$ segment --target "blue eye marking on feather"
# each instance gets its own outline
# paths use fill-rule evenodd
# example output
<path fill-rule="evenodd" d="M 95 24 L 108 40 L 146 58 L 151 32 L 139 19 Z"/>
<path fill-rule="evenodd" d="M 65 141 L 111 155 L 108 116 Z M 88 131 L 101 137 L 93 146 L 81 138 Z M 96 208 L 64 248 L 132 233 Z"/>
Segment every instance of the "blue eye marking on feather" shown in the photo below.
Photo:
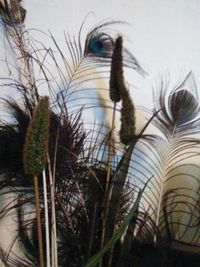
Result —
<path fill-rule="evenodd" d="M 106 52 L 106 50 L 104 46 L 103 42 L 95 38 L 89 43 L 88 51 L 89 49 L 90 53 L 92 53 L 100 56 L 104 56 Z"/>
<path fill-rule="evenodd" d="M 87 56 L 91 56 L 103 58 L 111 58 L 114 47 L 114 40 L 108 35 L 104 33 L 102 33 L 95 35 L 96 36 L 92 35 L 90 36 L 86 43 L 85 50 L 85 54 L 87 54 Z"/>

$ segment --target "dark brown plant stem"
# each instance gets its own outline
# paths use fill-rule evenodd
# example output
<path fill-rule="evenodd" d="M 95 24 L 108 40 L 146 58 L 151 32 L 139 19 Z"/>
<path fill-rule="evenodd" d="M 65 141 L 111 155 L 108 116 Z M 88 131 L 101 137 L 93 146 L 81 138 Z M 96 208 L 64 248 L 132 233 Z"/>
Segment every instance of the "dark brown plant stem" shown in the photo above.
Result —
<path fill-rule="evenodd" d="M 109 148 L 108 146 L 108 169 L 106 179 L 105 192 L 107 196 L 108 191 L 108 187 L 110 182 L 111 166 L 111 162 L 114 152 L 114 141 L 113 132 L 115 127 L 115 123 L 116 107 L 116 101 L 114 104 L 112 118 L 111 131 L 110 129 L 108 144 Z"/>
<path fill-rule="evenodd" d="M 34 185 L 35 199 L 36 213 L 37 227 L 38 243 L 39 253 L 39 257 L 40 267 L 44 267 L 44 259 L 43 248 L 42 233 L 41 222 L 40 211 L 39 198 L 38 181 L 38 177 L 36 176 L 34 176 Z"/>
<path fill-rule="evenodd" d="M 109 150 L 110 153 L 109 154 L 110 158 L 111 157 L 109 162 L 111 162 L 112 157 L 114 153 L 114 133 L 115 125 L 116 109 L 116 102 L 114 102 L 113 111 L 112 117 L 112 121 L 110 135 Z M 110 178 L 110 174 L 108 177 Z M 111 171 L 111 168 L 110 169 Z"/>
<path fill-rule="evenodd" d="M 91 256 L 92 249 L 94 241 L 96 224 L 95 224 L 97 216 L 98 203 L 95 203 L 94 208 L 92 219 L 92 223 L 91 228 L 89 241 L 88 252 L 88 261 Z"/>
<path fill-rule="evenodd" d="M 108 167 L 106 179 L 105 190 L 105 197 L 103 205 L 104 205 L 104 212 L 103 214 L 104 216 L 102 224 L 102 228 L 101 243 L 101 249 L 103 248 L 106 242 L 105 237 L 106 230 L 106 226 L 108 214 L 109 193 L 109 189 L 111 170 L 111 161 L 114 153 L 113 152 L 114 147 L 113 140 L 113 132 L 115 124 L 116 106 L 116 102 L 114 102 L 113 112 L 112 119 L 111 129 L 108 138 L 109 138 L 108 142 Z M 102 260 L 100 263 L 100 267 L 102 266 Z"/>

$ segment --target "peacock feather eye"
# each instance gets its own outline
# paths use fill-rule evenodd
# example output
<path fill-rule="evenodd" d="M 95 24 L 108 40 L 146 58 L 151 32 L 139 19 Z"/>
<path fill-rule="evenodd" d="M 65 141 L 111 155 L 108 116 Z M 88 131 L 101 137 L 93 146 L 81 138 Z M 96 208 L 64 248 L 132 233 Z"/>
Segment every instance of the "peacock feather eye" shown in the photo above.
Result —
<path fill-rule="evenodd" d="M 7 2 L 9 1 L 4 1 L 4 4 L 0 2 L 0 16 L 3 21 L 5 24 L 10 26 L 19 25 L 24 22 L 26 15 L 26 11 L 23 7 L 20 0 L 14 0 L 9 3 Z"/>
<path fill-rule="evenodd" d="M 94 36 L 92 34 L 91 39 L 90 37 L 87 43 L 86 41 L 85 48 L 85 52 L 84 54 L 88 56 L 107 58 L 111 58 L 114 47 L 114 40 L 108 35 L 104 33 L 99 33 L 98 35 Z"/>
<path fill-rule="evenodd" d="M 173 119 L 179 125 L 187 123 L 194 119 L 198 110 L 198 102 L 194 96 L 189 92 L 188 91 L 183 89 L 173 93 L 170 98 L 170 108 Z"/>
<path fill-rule="evenodd" d="M 95 38 L 96 39 L 94 39 L 90 42 L 90 46 L 89 48 L 92 53 L 97 55 L 101 55 L 100 56 L 105 54 L 105 49 L 104 45 L 102 41 Z"/>

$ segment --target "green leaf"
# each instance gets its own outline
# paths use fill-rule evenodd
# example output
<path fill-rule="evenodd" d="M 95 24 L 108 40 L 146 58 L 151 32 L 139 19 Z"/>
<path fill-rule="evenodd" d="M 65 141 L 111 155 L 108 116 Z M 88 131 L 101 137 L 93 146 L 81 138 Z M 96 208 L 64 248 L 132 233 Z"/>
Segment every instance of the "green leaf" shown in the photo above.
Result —
<path fill-rule="evenodd" d="M 111 180 L 111 184 L 109 188 L 108 197 L 108 209 L 106 225 L 105 234 L 105 240 L 108 241 L 111 237 L 113 233 L 113 230 L 116 223 L 117 218 L 119 211 L 120 202 L 127 175 L 132 154 L 135 146 L 138 140 L 134 140 L 124 153 Z"/>
<path fill-rule="evenodd" d="M 146 186 L 145 184 L 145 187 L 139 192 L 136 200 L 131 209 L 125 218 L 123 222 L 120 226 L 116 231 L 112 238 L 111 238 L 102 250 L 92 257 L 89 261 L 85 266 L 86 267 L 95 267 L 100 261 L 105 254 L 106 253 L 114 246 L 117 241 L 118 240 L 120 239 L 130 222 L 133 217 L 137 212 L 142 194 Z"/>
<path fill-rule="evenodd" d="M 110 188 L 109 186 L 108 199 L 109 203 L 108 204 L 108 209 L 106 227 L 105 231 L 106 233 L 106 239 L 104 240 L 109 240 L 113 233 L 113 229 L 118 215 L 119 210 L 119 206 L 123 190 L 126 180 L 131 159 L 135 146 L 149 125 L 152 121 L 157 115 L 159 111 L 158 112 L 152 115 L 152 116 L 137 136 L 133 139 L 131 144 L 128 146 L 121 159 L 112 178 Z"/>

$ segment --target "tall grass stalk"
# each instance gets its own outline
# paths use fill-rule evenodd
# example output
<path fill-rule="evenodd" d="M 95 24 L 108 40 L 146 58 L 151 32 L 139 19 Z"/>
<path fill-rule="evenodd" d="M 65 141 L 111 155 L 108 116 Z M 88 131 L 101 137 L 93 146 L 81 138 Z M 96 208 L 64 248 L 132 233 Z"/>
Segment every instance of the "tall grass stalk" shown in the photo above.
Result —
<path fill-rule="evenodd" d="M 112 237 L 108 242 L 103 248 L 103 249 L 99 251 L 96 255 L 93 256 L 85 266 L 86 267 L 95 267 L 101 261 L 103 257 L 109 250 L 113 248 L 115 244 L 122 236 L 125 230 L 129 224 L 131 220 L 136 213 L 138 209 L 141 198 L 145 187 L 144 187 L 138 194 L 137 198 L 131 209 L 125 218 L 123 222 Z"/>
<path fill-rule="evenodd" d="M 40 207 L 39 193 L 38 186 L 38 178 L 35 174 L 34 177 L 34 185 L 35 199 L 36 213 L 37 227 L 38 243 L 39 253 L 39 257 L 40 267 L 44 267 L 44 259 L 43 246 L 42 229 L 41 224 Z"/>
<path fill-rule="evenodd" d="M 43 97 L 38 103 L 34 111 L 32 120 L 31 120 L 26 134 L 26 138 L 24 146 L 24 152 L 23 156 L 24 164 L 24 169 L 25 173 L 34 177 L 34 190 L 35 194 L 36 216 L 37 222 L 38 244 L 39 250 L 40 266 L 43 267 L 44 265 L 43 243 L 42 238 L 42 228 L 40 214 L 40 202 L 38 181 L 38 177 L 43 171 L 45 167 L 46 163 L 46 156 L 48 149 L 49 125 L 49 103 L 47 97 Z"/>
<path fill-rule="evenodd" d="M 58 262 L 57 245 L 57 235 L 56 218 L 55 201 L 55 179 L 52 174 L 51 165 L 49 155 L 47 160 L 48 162 L 48 170 L 50 182 L 50 186 L 51 204 L 51 242 L 51 261 L 52 267 L 58 267 Z"/>
<path fill-rule="evenodd" d="M 49 223 L 49 218 L 48 207 L 48 203 L 47 186 L 47 182 L 46 173 L 44 169 L 42 174 L 43 176 L 43 188 L 44 202 L 45 218 L 45 229 L 46 245 L 46 267 L 51 267 L 50 262 L 50 237 L 49 228 L 50 230 Z"/>
<path fill-rule="evenodd" d="M 105 239 L 106 225 L 108 214 L 108 208 L 110 199 L 109 190 L 110 179 L 112 164 L 112 160 L 114 153 L 114 138 L 113 134 L 115 126 L 116 107 L 116 102 L 114 102 L 114 104 L 112 116 L 112 120 L 111 129 L 108 138 L 108 168 L 106 177 L 105 192 L 105 197 L 103 205 L 105 210 L 102 226 L 101 244 L 101 248 L 102 250 L 105 244 Z M 102 267 L 102 259 L 100 262 L 100 267 Z"/>

